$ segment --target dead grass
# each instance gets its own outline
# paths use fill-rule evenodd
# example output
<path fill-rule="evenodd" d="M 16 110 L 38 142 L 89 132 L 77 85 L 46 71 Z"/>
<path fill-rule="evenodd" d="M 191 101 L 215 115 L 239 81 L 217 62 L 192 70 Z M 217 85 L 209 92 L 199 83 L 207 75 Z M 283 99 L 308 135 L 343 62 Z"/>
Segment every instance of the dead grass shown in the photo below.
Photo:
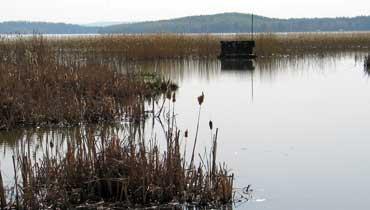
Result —
<path fill-rule="evenodd" d="M 72 37 L 53 37 L 43 38 L 53 53 L 59 60 L 85 60 L 96 63 L 114 59 L 125 60 L 141 60 L 154 59 L 177 58 L 216 58 L 220 53 L 220 40 L 250 40 L 250 35 L 212 35 L 208 34 L 198 35 L 174 34 L 150 34 L 148 35 L 108 35 Z M 256 54 L 261 56 L 300 55 L 316 53 L 325 53 L 345 51 L 366 50 L 370 48 L 370 32 L 351 32 L 333 33 L 304 33 L 270 34 L 266 33 L 256 34 L 254 38 L 256 42 Z M 35 37 L 29 38 L 17 38 L 13 39 L 5 38 L 0 39 L 0 55 L 3 59 L 9 51 L 15 51 L 16 55 L 24 48 L 23 46 L 33 42 Z"/>
<path fill-rule="evenodd" d="M 83 38 L 58 39 L 55 46 L 59 49 L 67 47 L 68 50 L 84 49 L 85 54 L 96 53 L 103 55 L 116 56 L 118 55 L 130 60 L 145 59 L 178 58 L 186 58 L 190 57 L 201 58 L 216 58 L 220 53 L 220 40 L 249 40 L 251 35 L 206 35 L 156 34 L 154 35 L 120 35 L 102 36 Z M 370 33 L 366 32 L 355 32 L 351 33 L 300 33 L 278 34 L 258 34 L 254 36 L 256 43 L 255 51 L 257 55 L 262 56 L 297 55 L 302 55 L 309 54 L 368 50 L 370 47 Z"/>
<path fill-rule="evenodd" d="M 10 41 L 10 47 L 6 44 L 0 47 L 0 129 L 7 129 L 19 126 L 59 124 L 68 125 L 74 125 L 81 123 L 113 122 L 125 116 L 135 116 L 140 117 L 144 113 L 137 109 L 142 109 L 144 100 L 167 90 L 168 84 L 155 75 L 144 75 L 137 73 L 129 73 L 123 74 L 116 71 L 106 64 L 94 64 L 74 62 L 67 62 L 68 64 L 61 64 L 49 43 L 42 37 L 33 37 L 28 40 L 18 40 Z M 139 116 L 134 115 L 135 111 Z"/>
<path fill-rule="evenodd" d="M 175 115 L 171 104 L 172 109 L 167 110 L 166 115 L 170 116 L 166 125 L 164 150 L 160 149 L 157 139 L 148 139 L 144 137 L 141 123 L 129 123 L 123 131 L 107 127 L 82 127 L 77 129 L 71 134 L 66 136 L 66 150 L 56 149 L 54 144 L 57 139 L 50 138 L 46 140 L 45 151 L 39 160 L 30 150 L 26 142 L 19 150 L 16 160 L 15 168 L 20 174 L 14 183 L 18 183 L 19 187 L 14 194 L 19 196 L 18 206 L 16 200 L 9 201 L 10 206 L 27 209 L 71 209 L 75 208 L 92 209 L 103 207 L 119 209 L 134 207 L 146 207 L 166 205 L 170 203 L 189 204 L 199 206 L 219 207 L 232 201 L 233 193 L 233 176 L 224 164 L 218 164 L 216 160 L 217 152 L 217 130 L 212 135 L 212 147 L 210 154 L 200 157 L 200 161 L 187 161 L 183 151 L 186 146 L 188 136 L 187 132 L 181 132 L 175 125 Z M 176 103 L 172 93 L 168 100 L 172 104 Z M 213 125 L 209 128 L 213 131 Z"/>
<path fill-rule="evenodd" d="M 255 36 L 256 46 L 255 53 L 260 56 L 275 56 L 294 55 L 304 56 L 308 54 L 319 54 L 344 52 L 365 51 L 370 48 L 370 32 L 360 32 L 346 33 L 299 33 L 277 34 L 258 34 Z M 250 36 L 238 36 L 237 39 L 248 39 Z"/>

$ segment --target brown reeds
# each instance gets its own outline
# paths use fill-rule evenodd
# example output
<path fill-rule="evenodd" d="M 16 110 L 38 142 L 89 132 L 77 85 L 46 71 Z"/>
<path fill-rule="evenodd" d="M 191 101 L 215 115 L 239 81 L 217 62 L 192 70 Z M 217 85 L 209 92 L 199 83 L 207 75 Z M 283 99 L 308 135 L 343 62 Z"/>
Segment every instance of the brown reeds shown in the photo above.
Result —
<path fill-rule="evenodd" d="M 114 70 L 105 64 L 95 64 L 74 62 L 67 62 L 67 64 L 61 64 L 59 59 L 54 52 L 51 44 L 42 37 L 36 36 L 26 40 L 20 39 L 10 41 L 9 46 L 1 42 L 0 51 L 0 129 L 7 129 L 19 126 L 50 125 L 75 125 L 81 123 L 94 123 L 119 121 L 125 116 L 134 116 L 133 111 L 141 117 L 142 112 L 137 110 L 146 98 L 153 97 L 161 92 L 166 91 L 169 83 L 165 83 L 162 79 L 153 74 L 127 73 L 121 73 Z"/>
<path fill-rule="evenodd" d="M 347 32 L 339 33 L 329 32 L 327 33 L 293 33 L 279 34 L 267 33 L 257 34 L 255 37 L 256 44 L 255 53 L 259 56 L 303 56 L 309 54 L 317 54 L 321 55 L 327 53 L 349 52 L 358 51 L 367 51 L 370 47 L 370 32 Z M 238 39 L 248 39 L 248 35 L 244 36 L 238 36 Z"/>
<path fill-rule="evenodd" d="M 220 40 L 250 40 L 250 34 L 240 35 L 207 35 L 209 34 L 197 35 L 167 34 L 154 34 L 152 35 L 114 35 L 75 39 L 73 38 L 60 40 L 55 42 L 58 49 L 62 49 L 67 45 L 69 50 L 85 49 L 85 52 L 91 52 L 111 55 L 109 56 L 119 55 L 128 59 L 149 59 L 172 58 L 185 58 L 192 57 L 201 58 L 205 57 L 210 58 L 216 58 L 220 53 Z M 317 53 L 326 53 L 344 51 L 365 50 L 370 48 L 370 33 L 366 32 L 349 32 L 347 33 L 296 33 L 280 34 L 266 33 L 256 34 L 254 38 L 256 45 L 255 51 L 258 56 L 298 55 Z"/>
<path fill-rule="evenodd" d="M 18 154 L 16 168 L 21 172 L 20 194 L 20 203 L 12 205 L 25 209 L 40 209 L 44 208 L 57 209 L 68 209 L 75 208 L 94 209 L 98 207 L 119 208 L 161 206 L 171 203 L 186 204 L 201 206 L 219 207 L 232 201 L 234 176 L 229 174 L 227 167 L 216 162 L 218 129 L 213 137 L 213 145 L 210 154 L 200 158 L 199 164 L 192 163 L 189 165 L 185 158 L 185 154 L 181 153 L 183 144 L 182 133 L 173 123 L 175 115 L 173 110 L 167 110 L 170 117 L 167 123 L 165 151 L 161 151 L 157 139 L 145 139 L 140 125 L 135 123 L 129 123 L 123 131 L 119 131 L 115 128 L 103 127 L 79 127 L 67 139 L 66 151 L 52 153 L 53 146 L 46 142 L 46 149 L 42 158 L 38 160 L 30 155 L 26 148 Z M 165 99 L 172 102 L 171 109 L 174 109 L 174 98 Z M 186 139 L 188 134 L 187 130 L 184 134 Z M 51 143 L 57 139 L 51 139 Z"/>
<path fill-rule="evenodd" d="M 44 41 L 58 58 L 65 62 L 73 58 L 75 60 L 93 63 L 111 61 L 116 59 L 125 61 L 130 60 L 139 60 L 173 58 L 216 58 L 220 53 L 220 40 L 250 40 L 250 34 L 234 35 L 213 35 L 205 34 L 197 35 L 175 34 L 150 34 L 148 35 L 108 35 L 72 37 L 53 37 L 43 38 Z M 284 34 L 264 33 L 256 34 L 254 38 L 256 45 L 255 51 L 258 56 L 275 56 L 298 55 L 350 51 L 362 51 L 370 48 L 370 32 L 350 32 L 336 33 L 332 32 L 330 33 L 288 33 Z M 13 60 L 12 56 L 22 52 L 22 46 L 28 45 L 34 38 L 6 38 L 0 39 L 0 57 L 9 60 Z M 19 40 L 22 40 L 23 45 L 19 45 Z"/>
<path fill-rule="evenodd" d="M 71 55 L 84 59 L 94 60 L 103 58 L 111 60 L 113 58 L 128 60 L 155 59 L 168 58 L 208 57 L 218 50 L 218 38 L 210 35 L 192 36 L 177 34 L 153 34 L 151 35 L 109 35 L 70 37 L 49 37 L 44 39 L 53 50 L 62 58 L 67 58 Z M 14 48 L 14 42 L 10 39 L 3 39 L 0 44 L 0 48 Z M 29 43 L 31 39 L 27 38 L 17 38 Z"/>

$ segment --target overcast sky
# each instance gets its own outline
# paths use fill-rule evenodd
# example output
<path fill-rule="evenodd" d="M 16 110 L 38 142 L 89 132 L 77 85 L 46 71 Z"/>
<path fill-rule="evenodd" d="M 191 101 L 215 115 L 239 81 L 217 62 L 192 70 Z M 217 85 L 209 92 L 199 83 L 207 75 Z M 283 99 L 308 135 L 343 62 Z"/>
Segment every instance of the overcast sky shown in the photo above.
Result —
<path fill-rule="evenodd" d="M 260 15 L 279 18 L 302 17 L 328 17 L 347 16 L 370 15 L 370 0 L 252 0 L 148 0 L 1 0 L 0 13 L 0 22 L 12 20 L 49 21 L 53 22 L 86 23 L 100 21 L 123 21 L 127 22 L 136 21 L 166 19 L 191 15 L 210 14 L 225 12 L 231 12 L 254 13 Z"/>

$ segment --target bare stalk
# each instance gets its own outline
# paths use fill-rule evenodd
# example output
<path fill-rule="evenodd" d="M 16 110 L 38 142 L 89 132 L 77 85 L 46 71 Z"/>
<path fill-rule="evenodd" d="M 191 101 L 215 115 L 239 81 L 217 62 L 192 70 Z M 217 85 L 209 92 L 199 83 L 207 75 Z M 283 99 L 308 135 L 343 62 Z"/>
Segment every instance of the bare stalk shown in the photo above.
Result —
<path fill-rule="evenodd" d="M 6 202 L 5 191 L 3 183 L 2 174 L 0 169 L 0 204 L 1 210 L 4 210 L 6 206 Z"/>

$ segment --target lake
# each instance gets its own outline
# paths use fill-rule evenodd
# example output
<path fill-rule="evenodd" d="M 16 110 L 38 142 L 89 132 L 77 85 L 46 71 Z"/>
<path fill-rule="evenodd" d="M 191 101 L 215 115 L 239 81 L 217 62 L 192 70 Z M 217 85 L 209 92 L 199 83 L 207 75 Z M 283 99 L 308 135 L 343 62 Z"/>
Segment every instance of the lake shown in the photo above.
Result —
<path fill-rule="evenodd" d="M 242 188 L 251 184 L 253 191 L 251 200 L 245 203 L 236 205 L 234 209 L 295 210 L 306 210 L 317 209 L 336 210 L 347 209 L 366 210 L 370 205 L 370 166 L 369 162 L 370 158 L 370 108 L 370 75 L 364 69 L 363 54 L 348 53 L 322 56 L 271 58 L 261 58 L 251 63 L 222 63 L 218 60 L 166 60 L 135 63 L 135 68 L 147 71 L 156 71 L 177 83 L 180 87 L 176 94 L 177 125 L 181 130 L 189 129 L 191 141 L 194 137 L 198 110 L 197 96 L 204 92 L 205 98 L 201 113 L 198 153 L 203 153 L 205 147 L 209 147 L 211 142 L 208 124 L 210 119 L 219 130 L 218 160 L 226 163 L 236 176 L 235 187 Z M 12 150 L 16 148 L 18 131 L 1 132 L 0 147 L 0 165 L 7 183 L 12 179 Z M 154 134 L 164 135 L 158 123 L 154 127 Z M 152 122 L 148 119 L 146 129 L 150 130 Z M 145 132 L 150 136 L 153 132 Z"/>

